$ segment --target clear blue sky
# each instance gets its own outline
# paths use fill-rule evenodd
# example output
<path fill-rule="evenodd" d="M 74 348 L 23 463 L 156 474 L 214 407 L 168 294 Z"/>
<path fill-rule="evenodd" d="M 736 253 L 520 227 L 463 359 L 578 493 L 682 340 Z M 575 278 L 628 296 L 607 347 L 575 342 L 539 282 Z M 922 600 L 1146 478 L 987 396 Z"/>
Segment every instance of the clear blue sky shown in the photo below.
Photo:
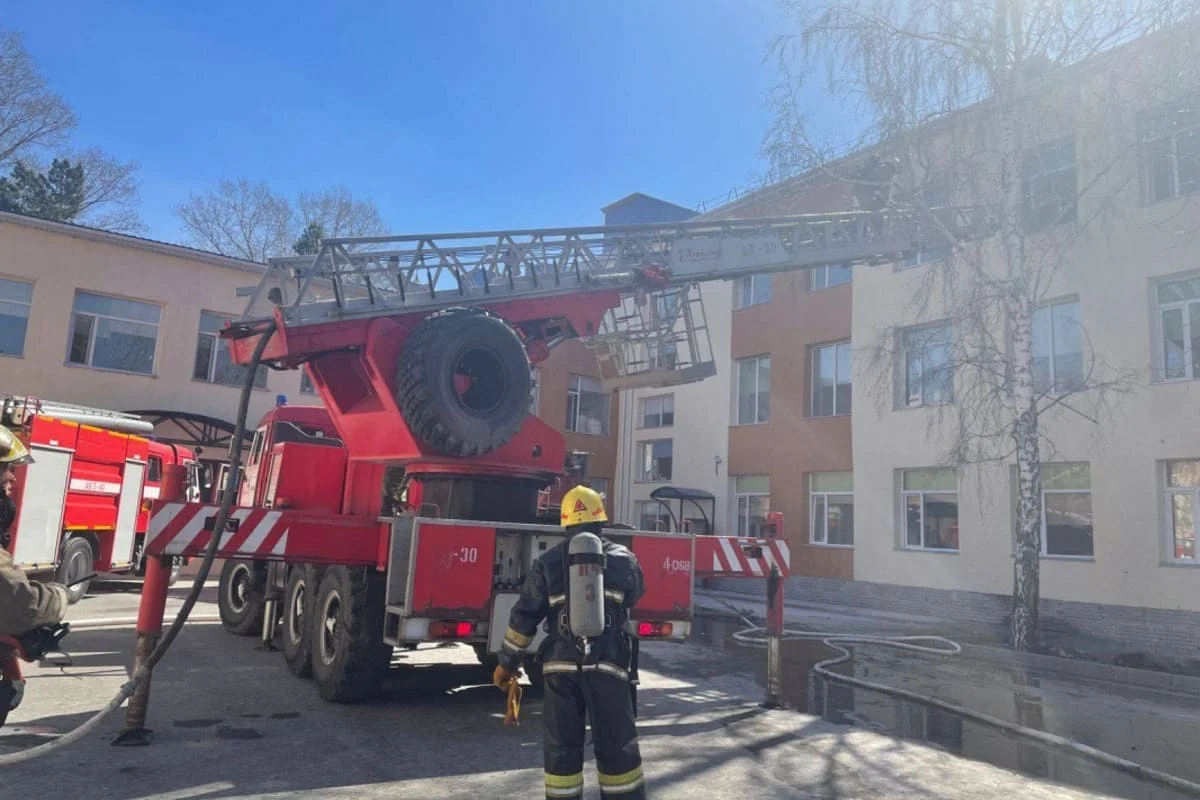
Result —
<path fill-rule="evenodd" d="M 395 232 L 598 223 L 600 207 L 634 190 L 690 206 L 743 185 L 765 169 L 758 150 L 769 119 L 764 99 L 775 73 L 762 55 L 783 23 L 775 0 L 568 0 L 392 2 L 117 2 L 9 3 L 1 25 L 19 31 L 48 79 L 78 113 L 76 146 L 99 146 L 120 158 L 140 160 L 142 213 L 153 237 L 176 241 L 182 236 L 170 207 L 224 177 L 262 179 L 284 194 L 340 183 L 376 201 Z"/>

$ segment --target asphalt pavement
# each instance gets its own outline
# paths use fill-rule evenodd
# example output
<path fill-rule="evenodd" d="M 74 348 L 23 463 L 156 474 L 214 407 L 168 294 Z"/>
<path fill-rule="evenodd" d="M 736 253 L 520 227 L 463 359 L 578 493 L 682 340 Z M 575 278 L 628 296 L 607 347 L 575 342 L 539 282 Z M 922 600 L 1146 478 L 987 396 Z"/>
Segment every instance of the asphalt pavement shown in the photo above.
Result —
<path fill-rule="evenodd" d="M 190 623 L 155 673 L 149 720 L 156 737 L 148 748 L 116 748 L 110 743 L 123 724 L 120 711 L 85 739 L 32 762 L 0 769 L 0 797 L 49 794 L 91 800 L 189 800 L 193 798 L 421 798 L 541 798 L 541 703 L 533 693 L 526 696 L 519 728 L 503 727 L 504 701 L 466 647 L 431 647 L 399 654 L 388 695 L 370 704 L 343 706 L 321 702 L 312 684 L 287 674 L 281 653 L 260 650 L 256 639 L 227 635 L 217 623 Z M 783 798 L 1076 798 L 1109 796 L 1076 790 L 875 731 L 833 724 L 805 713 L 761 710 L 762 690 L 741 660 L 697 642 L 683 645 L 654 643 L 644 647 L 639 726 L 650 797 L 666 800 L 775 800 Z M 0 755 L 50 741 L 84 721 L 126 681 L 132 652 L 137 583 L 89 597 L 72 609 L 71 620 L 105 620 L 106 626 L 75 629 L 65 642 L 74 664 L 29 666 L 26 700 L 0 732 Z M 215 591 L 210 585 L 196 611 L 199 620 L 215 616 Z M 592 761 L 588 760 L 586 798 L 598 798 Z M 174 608 L 187 589 L 172 589 Z"/>

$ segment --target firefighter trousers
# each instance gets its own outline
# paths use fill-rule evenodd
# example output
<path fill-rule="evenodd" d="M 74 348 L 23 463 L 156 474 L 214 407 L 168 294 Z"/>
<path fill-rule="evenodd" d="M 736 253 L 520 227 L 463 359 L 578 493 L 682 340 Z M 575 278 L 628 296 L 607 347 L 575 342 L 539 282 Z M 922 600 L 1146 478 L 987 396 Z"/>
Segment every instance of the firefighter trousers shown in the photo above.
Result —
<path fill-rule="evenodd" d="M 596 671 L 546 674 L 543 715 L 546 798 L 556 800 L 582 797 L 585 723 L 590 721 L 601 796 L 607 800 L 645 800 L 646 795 L 629 683 L 617 677 Z"/>

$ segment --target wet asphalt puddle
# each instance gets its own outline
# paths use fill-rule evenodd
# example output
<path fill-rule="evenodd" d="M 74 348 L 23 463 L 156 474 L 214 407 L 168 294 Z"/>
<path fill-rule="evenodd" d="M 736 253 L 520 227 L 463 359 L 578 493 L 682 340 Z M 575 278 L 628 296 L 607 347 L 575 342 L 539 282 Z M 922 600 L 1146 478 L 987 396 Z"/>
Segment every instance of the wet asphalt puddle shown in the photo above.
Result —
<path fill-rule="evenodd" d="M 1077 681 L 955 657 L 914 656 L 885 648 L 865 646 L 851 649 L 855 657 L 831 671 L 917 692 L 1028 727 L 1074 739 L 1103 751 L 1193 781 L 1200 781 L 1200 764 L 1193 755 L 1200 750 L 1200 713 L 1194 704 L 1170 696 L 1146 697 L 1145 693 L 1108 685 L 1086 686 Z M 942 710 L 881 693 L 824 680 L 813 672 L 813 665 L 839 655 L 820 641 L 795 639 L 782 642 L 783 696 L 788 708 L 818 716 L 834 724 L 855 726 L 933 747 L 955 755 L 985 762 L 1033 777 L 1132 800 L 1170 800 L 1192 796 L 1146 781 L 1073 753 L 1053 748 Z M 739 620 L 721 615 L 697 616 L 690 641 L 723 656 L 699 666 L 713 674 L 729 674 L 731 665 L 766 687 L 766 649 L 746 646 L 733 640 L 733 633 L 746 627 Z"/>

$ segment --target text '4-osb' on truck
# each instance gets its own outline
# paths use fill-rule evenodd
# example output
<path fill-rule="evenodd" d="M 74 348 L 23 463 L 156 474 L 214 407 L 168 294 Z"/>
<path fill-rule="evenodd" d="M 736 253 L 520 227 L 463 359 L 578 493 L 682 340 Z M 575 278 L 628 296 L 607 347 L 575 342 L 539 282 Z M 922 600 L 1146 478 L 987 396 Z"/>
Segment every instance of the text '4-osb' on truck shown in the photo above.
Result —
<path fill-rule="evenodd" d="M 957 215 L 944 215 L 931 233 L 928 214 L 891 210 L 715 222 L 323 240 L 316 256 L 272 260 L 242 319 L 222 331 L 238 364 L 253 365 L 256 353 L 273 368 L 305 368 L 328 414 L 283 407 L 269 413 L 254 435 L 238 500 L 216 547 L 227 563 L 220 597 L 227 627 L 249 634 L 261 607 L 263 636 L 270 639 L 280 618 L 285 658 L 293 673 L 314 676 L 323 698 L 348 701 L 377 691 L 395 648 L 448 639 L 469 643 L 485 664 L 499 651 L 512 605 L 533 559 L 564 537 L 561 527 L 539 523 L 539 496 L 563 485 L 566 449 L 563 435 L 529 413 L 532 367 L 565 339 L 581 338 L 594 347 L 610 388 L 678 385 L 716 374 L 698 284 L 831 264 L 883 263 L 904 257 L 958 224 Z M 631 548 L 645 572 L 646 593 L 632 612 L 637 636 L 679 640 L 689 633 L 696 575 L 787 576 L 789 553 L 782 536 L 753 539 L 609 529 L 605 535 Z M 146 542 L 150 555 L 195 556 L 211 541 L 217 509 L 209 504 L 157 503 Z"/>
<path fill-rule="evenodd" d="M 0 397 L 0 423 L 12 430 L 30 451 L 34 462 L 18 468 L 14 499 L 18 515 L 11 529 L 10 550 L 17 565 L 31 573 L 47 576 L 66 585 L 72 604 L 84 597 L 95 573 L 140 573 L 143 561 L 142 552 L 152 501 L 158 498 L 165 469 L 175 465 L 190 469 L 189 492 L 198 499 L 199 463 L 186 449 L 145 438 L 154 428 L 134 415 L 19 396 Z"/>

